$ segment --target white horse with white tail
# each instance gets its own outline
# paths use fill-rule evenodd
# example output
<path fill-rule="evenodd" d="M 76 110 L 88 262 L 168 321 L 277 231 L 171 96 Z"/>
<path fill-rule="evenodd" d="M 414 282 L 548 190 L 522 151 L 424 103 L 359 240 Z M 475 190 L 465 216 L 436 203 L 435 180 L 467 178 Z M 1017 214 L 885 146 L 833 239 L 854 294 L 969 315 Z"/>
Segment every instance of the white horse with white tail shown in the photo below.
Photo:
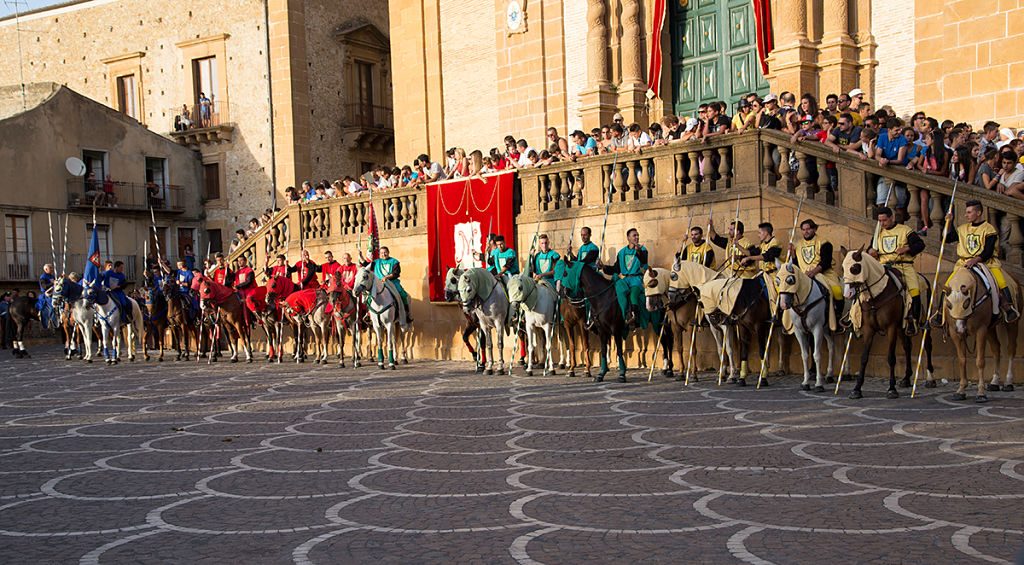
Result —
<path fill-rule="evenodd" d="M 505 291 L 490 272 L 482 268 L 470 268 L 460 275 L 457 285 L 459 297 L 465 311 L 477 318 L 479 326 L 486 336 L 487 360 L 486 375 L 494 375 L 494 352 L 492 331 L 497 334 L 498 372 L 504 372 L 504 336 L 506 332 L 509 301 Z"/>
<path fill-rule="evenodd" d="M 794 333 L 801 348 L 804 370 L 802 390 L 810 391 L 812 354 L 816 371 L 814 392 L 825 392 L 825 384 L 834 378 L 835 346 L 832 332 L 836 329 L 837 324 L 835 318 L 831 292 L 820 282 L 809 277 L 800 269 L 791 264 L 784 264 L 776 275 L 776 284 L 779 295 L 779 307 L 784 312 L 783 323 L 788 333 Z M 824 357 L 828 353 L 827 371 Z"/>
<path fill-rule="evenodd" d="M 129 361 L 134 361 L 137 353 L 136 347 L 138 339 L 143 335 L 143 318 L 141 310 L 137 302 L 130 297 L 126 297 L 126 307 L 131 309 L 131 322 L 123 325 L 121 307 L 108 291 L 97 284 L 92 282 L 87 282 L 84 286 L 83 297 L 87 306 L 91 306 L 94 312 L 95 318 L 100 327 L 102 336 L 101 347 L 105 360 L 107 364 L 114 364 L 119 362 L 123 343 L 127 344 L 127 354 Z M 127 334 L 122 337 L 122 330 Z"/>
<path fill-rule="evenodd" d="M 372 328 L 376 337 L 378 366 L 382 370 L 385 365 L 384 347 L 387 347 L 387 367 L 392 370 L 396 369 L 395 360 L 399 353 L 396 344 L 401 338 L 397 335 L 399 331 L 404 333 L 409 331 L 403 304 L 395 287 L 388 282 L 376 277 L 370 265 L 358 269 L 352 291 L 358 297 L 367 296 L 367 305 Z"/>
<path fill-rule="evenodd" d="M 557 336 L 558 320 L 558 296 L 556 290 L 548 283 L 544 281 L 538 282 L 527 275 L 520 274 L 510 278 L 508 284 L 508 297 L 511 302 L 512 317 L 515 318 L 515 312 L 521 307 L 523 311 L 528 344 L 526 375 L 533 376 L 534 353 L 537 345 L 537 332 L 543 333 L 545 342 L 544 377 L 555 373 L 552 355 L 553 342 Z"/>

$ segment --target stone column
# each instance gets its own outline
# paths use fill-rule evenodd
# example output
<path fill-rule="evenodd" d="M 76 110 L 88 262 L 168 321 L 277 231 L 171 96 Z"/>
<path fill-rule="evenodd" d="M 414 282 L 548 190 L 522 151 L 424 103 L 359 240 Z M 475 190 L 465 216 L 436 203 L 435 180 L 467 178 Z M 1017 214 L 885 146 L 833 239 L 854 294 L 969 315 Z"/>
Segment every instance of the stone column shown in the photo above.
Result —
<path fill-rule="evenodd" d="M 608 0 L 587 0 L 587 22 L 588 26 L 587 45 L 588 87 L 580 93 L 580 109 L 584 130 L 610 123 L 611 117 L 617 110 L 615 95 L 610 81 L 608 43 L 609 45 Z"/>
<path fill-rule="evenodd" d="M 804 92 L 815 92 L 817 88 L 817 66 L 814 60 L 816 54 L 814 43 L 808 40 L 807 31 L 808 24 L 807 5 L 805 0 L 777 0 L 775 4 L 773 22 L 775 38 L 775 47 L 768 58 L 769 72 L 766 77 L 770 82 L 771 91 L 778 94 L 784 91 L 794 92 L 798 98 Z"/>
<path fill-rule="evenodd" d="M 820 97 L 833 93 L 847 92 L 858 85 L 857 74 L 857 48 L 849 32 L 848 0 L 830 0 L 823 3 L 823 33 L 819 51 L 818 63 L 821 69 L 819 77 Z"/>
<path fill-rule="evenodd" d="M 622 0 L 622 12 L 621 16 L 622 34 L 620 49 L 622 68 L 622 81 L 618 88 L 618 104 L 626 123 L 639 122 L 645 126 L 648 118 L 645 108 L 647 85 L 644 79 L 643 58 L 645 33 L 640 17 L 640 0 Z"/>
<path fill-rule="evenodd" d="M 875 95 L 875 72 L 878 62 L 875 58 L 875 51 L 877 44 L 872 33 L 871 0 L 859 0 L 855 5 L 857 14 L 855 31 L 851 25 L 851 31 L 858 49 L 857 71 L 858 77 L 857 86 L 867 93 L 867 100 L 873 104 L 877 102 Z"/>

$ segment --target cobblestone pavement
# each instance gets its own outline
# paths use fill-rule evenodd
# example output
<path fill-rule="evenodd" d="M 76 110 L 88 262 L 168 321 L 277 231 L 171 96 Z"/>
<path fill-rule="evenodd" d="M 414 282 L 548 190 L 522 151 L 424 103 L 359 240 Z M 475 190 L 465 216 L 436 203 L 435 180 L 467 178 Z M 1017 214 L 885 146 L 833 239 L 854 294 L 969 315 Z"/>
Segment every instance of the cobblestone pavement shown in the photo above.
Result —
<path fill-rule="evenodd" d="M 660 377 L 650 384 L 635 370 L 630 383 L 597 385 L 580 379 L 476 375 L 466 363 L 419 362 L 391 371 L 286 364 L 278 366 L 180 363 L 74 364 L 38 351 L 32 360 L 0 360 L 0 563 L 83 562 L 294 563 L 508 563 L 662 562 L 685 563 L 954 563 L 1012 562 L 1024 539 L 1024 394 L 991 392 L 989 405 L 948 401 L 952 386 L 925 390 L 919 399 L 885 400 L 882 382 L 869 382 L 864 400 L 801 392 L 795 379 L 776 380 L 767 390 L 720 388 L 709 378 L 687 388 Z"/>

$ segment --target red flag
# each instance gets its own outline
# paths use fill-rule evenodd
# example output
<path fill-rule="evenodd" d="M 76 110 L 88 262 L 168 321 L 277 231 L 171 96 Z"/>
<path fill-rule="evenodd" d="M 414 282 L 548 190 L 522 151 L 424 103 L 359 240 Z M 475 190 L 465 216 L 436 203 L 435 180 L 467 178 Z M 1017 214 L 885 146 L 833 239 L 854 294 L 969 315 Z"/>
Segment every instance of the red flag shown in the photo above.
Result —
<path fill-rule="evenodd" d="M 650 42 L 650 51 L 648 75 L 648 98 L 658 98 L 660 93 L 660 85 L 662 69 L 663 56 L 661 42 L 661 36 L 664 24 L 666 13 L 666 0 L 655 0 L 653 8 L 653 27 Z"/>
<path fill-rule="evenodd" d="M 368 240 L 369 260 L 375 260 L 379 258 L 379 231 L 377 222 L 375 216 L 374 207 L 371 199 L 368 203 L 367 234 Z"/>
<path fill-rule="evenodd" d="M 767 74 L 768 70 L 767 57 L 774 48 L 771 5 L 769 0 L 753 0 L 753 4 L 755 20 L 756 42 L 759 60 L 763 74 Z"/>

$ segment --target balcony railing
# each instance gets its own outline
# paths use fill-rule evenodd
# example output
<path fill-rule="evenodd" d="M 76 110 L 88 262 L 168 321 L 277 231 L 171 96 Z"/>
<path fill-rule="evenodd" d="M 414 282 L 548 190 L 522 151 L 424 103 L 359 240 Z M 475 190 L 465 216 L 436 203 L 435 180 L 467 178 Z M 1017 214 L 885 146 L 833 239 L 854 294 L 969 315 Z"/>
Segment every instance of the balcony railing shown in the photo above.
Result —
<path fill-rule="evenodd" d="M 231 141 L 234 129 L 228 118 L 230 105 L 215 101 L 207 106 L 197 104 L 181 106 L 168 109 L 166 115 L 171 117 L 169 127 L 171 137 L 183 145 L 194 147 L 209 143 L 218 143 Z"/>
<path fill-rule="evenodd" d="M 378 105 L 371 105 L 359 103 L 349 103 L 344 106 L 345 111 L 342 126 L 347 127 L 370 128 L 374 129 L 393 130 L 394 125 L 393 120 L 393 111 L 390 107 Z"/>
<path fill-rule="evenodd" d="M 5 252 L 0 254 L 0 260 L 2 264 L 0 268 L 0 281 L 9 282 L 20 282 L 27 283 L 25 290 L 38 288 L 32 281 L 37 281 L 42 272 L 45 264 L 54 262 L 52 253 Z M 128 281 L 135 281 L 139 276 L 137 259 L 136 255 L 115 255 L 110 257 L 104 256 L 100 260 L 122 261 L 125 265 L 125 274 Z M 86 263 L 86 254 L 70 254 L 65 257 L 57 254 L 57 262 L 66 261 L 67 271 L 82 274 Z M 55 265 L 55 270 L 59 272 L 59 265 Z"/>
<path fill-rule="evenodd" d="M 183 187 L 176 185 L 162 185 L 154 183 L 138 183 L 115 181 L 106 182 L 97 180 L 93 181 L 85 179 L 68 179 L 67 184 L 68 207 L 72 209 L 90 209 L 95 205 L 106 210 L 148 211 L 151 206 L 155 211 L 175 213 L 184 212 L 183 197 Z"/>

